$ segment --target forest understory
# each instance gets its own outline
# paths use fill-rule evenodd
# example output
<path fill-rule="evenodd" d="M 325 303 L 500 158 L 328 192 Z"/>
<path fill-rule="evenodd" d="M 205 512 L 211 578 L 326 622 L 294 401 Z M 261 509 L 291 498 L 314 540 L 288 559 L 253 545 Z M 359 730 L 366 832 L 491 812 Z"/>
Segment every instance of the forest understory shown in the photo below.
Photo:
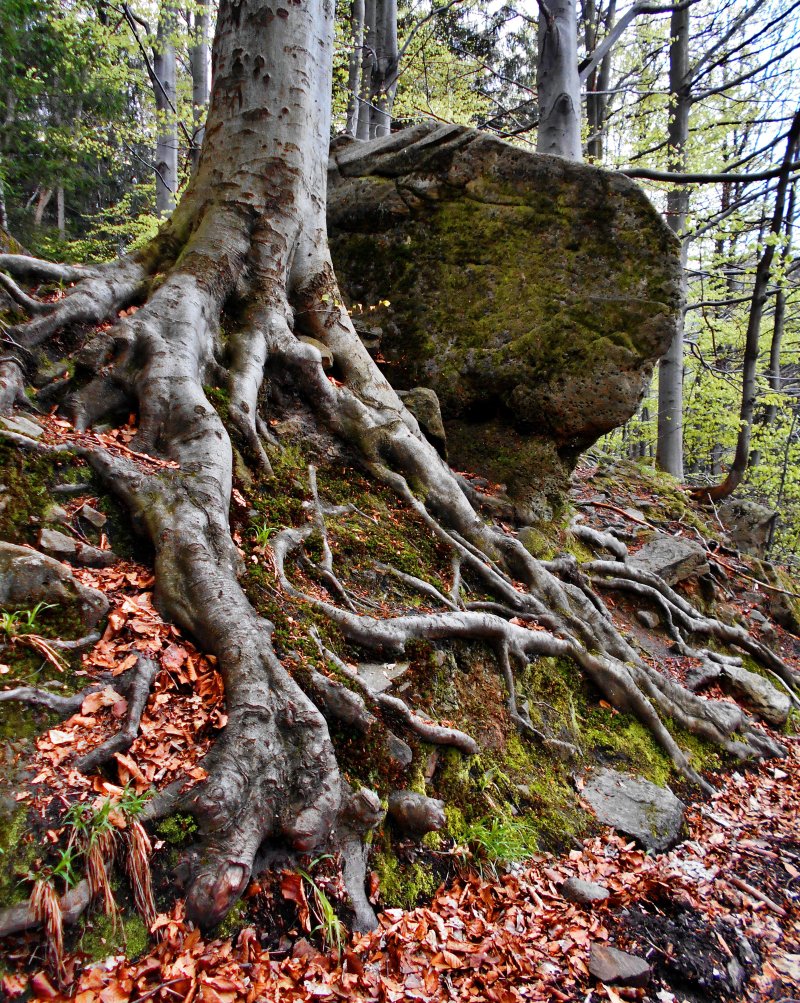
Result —
<path fill-rule="evenodd" d="M 45 353 L 21 365 L 17 331 L 38 330 L 14 328 L 5 368 L 8 417 L 2 426 L 0 540 L 37 548 L 53 529 L 75 542 L 76 579 L 110 599 L 108 619 L 89 635 L 62 605 L 7 610 L 3 623 L 4 857 L 3 895 L 7 994 L 112 999 L 403 998 L 572 999 L 595 998 L 780 999 L 797 973 L 795 793 L 798 658 L 796 587 L 787 576 L 764 583 L 765 567 L 730 550 L 716 521 L 673 482 L 636 467 L 610 469 L 582 460 L 562 522 L 528 532 L 524 548 L 501 488 L 465 472 L 455 478 L 411 424 L 394 433 L 394 458 L 423 456 L 414 486 L 369 455 L 358 400 L 304 348 L 317 392 L 332 394 L 349 416 L 332 431 L 295 377 L 270 368 L 256 444 L 232 411 L 229 381 L 203 388 L 232 442 L 229 530 L 216 570 L 205 549 L 188 596 L 183 578 L 205 526 L 182 558 L 166 530 L 188 468 L 117 399 L 117 422 L 87 429 L 86 400 L 108 400 L 108 373 L 96 374 L 97 351 L 111 325 L 56 324 Z M 594 822 L 579 800 L 587 772 L 604 764 L 671 786 L 689 803 L 689 838 L 668 856 L 650 857 Z M 702 542 L 711 571 L 672 587 L 628 561 L 655 529 Z M 649 991 L 596 986 L 586 967 L 590 943 L 609 939 L 658 959 Z M 776 730 L 722 689 L 730 666 L 748 669 L 791 697 L 789 723 Z M 251 720 L 254 702 L 274 699 L 236 669 L 241 653 L 218 640 L 216 614 L 261 651 L 280 693 L 281 714 Z M 610 884 L 609 903 L 586 910 L 560 899 L 557 887 L 572 872 Z M 753 946 L 736 978 L 725 972 L 738 946 L 731 918 Z M 309 806 L 322 813 L 326 796 L 334 803 L 321 834 L 297 825 Z M 218 587 L 229 606 L 211 604 L 199 630 L 190 604 Z M 688 975 L 670 956 L 706 950 L 708 962 Z M 208 942 L 187 921 L 183 895 L 189 892 L 189 919 L 225 936 Z M 23 368 L 39 387 L 34 397 L 19 396 Z M 368 928 L 384 909 L 376 932 L 348 940 L 347 927 Z M 81 972 L 89 960 L 123 953 L 123 959 Z M 701 695 L 685 685 L 697 673 L 708 677 Z M 445 503 L 453 486 L 460 494 L 454 516 Z M 136 305 L 123 309 L 118 325 L 135 320 Z M 471 539 L 458 516 L 472 511 Z M 750 892 L 726 879 L 732 867 Z M 765 816 L 775 843 L 762 839 Z M 678 927 L 690 946 L 675 948 Z"/>

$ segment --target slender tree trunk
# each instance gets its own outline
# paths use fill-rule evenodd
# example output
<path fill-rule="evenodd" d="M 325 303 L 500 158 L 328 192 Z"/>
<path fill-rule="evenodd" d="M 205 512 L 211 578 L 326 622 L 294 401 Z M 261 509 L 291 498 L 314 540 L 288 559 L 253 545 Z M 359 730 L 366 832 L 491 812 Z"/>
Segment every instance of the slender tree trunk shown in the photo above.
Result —
<path fill-rule="evenodd" d="M 786 286 L 782 280 L 777 289 L 773 328 L 767 377 L 770 390 L 775 393 L 782 391 L 781 368 L 781 351 L 786 319 Z M 791 254 L 796 195 L 796 181 L 791 186 L 785 225 L 785 241 L 781 253 L 782 263 L 785 269 Z M 777 405 L 771 402 L 765 411 L 764 423 L 767 427 L 774 422 L 777 412 Z"/>
<path fill-rule="evenodd" d="M 577 52 L 577 24 L 575 0 L 555 0 L 551 5 L 540 4 L 538 43 L 537 85 L 540 117 L 537 139 L 537 152 L 557 155 L 571 160 L 582 161 L 580 114 L 581 107 Z"/>
<path fill-rule="evenodd" d="M 154 93 L 157 116 L 157 132 L 155 161 L 156 177 L 156 210 L 159 215 L 169 214 L 175 208 L 178 183 L 177 89 L 176 84 L 176 57 L 174 45 L 174 35 L 176 28 L 176 15 L 173 6 L 165 3 L 160 12 L 153 63 L 154 77 Z"/>
<path fill-rule="evenodd" d="M 65 206 L 65 198 L 63 186 L 58 186 L 56 192 L 57 216 L 57 227 L 60 240 L 66 239 Z"/>
<path fill-rule="evenodd" d="M 776 243 L 783 226 L 787 191 L 789 183 L 791 165 L 800 137 L 800 110 L 795 115 L 789 132 L 781 171 L 776 190 L 774 210 L 768 234 L 773 238 L 766 240 L 763 252 L 757 266 L 745 340 L 745 348 L 742 377 L 742 393 L 739 430 L 734 458 L 724 481 L 716 486 L 695 490 L 698 497 L 715 501 L 729 496 L 743 480 L 748 467 L 754 414 L 757 391 L 757 370 L 759 355 L 759 344 L 763 311 L 766 301 Z"/>
<path fill-rule="evenodd" d="M 365 11 L 365 0 L 353 0 L 351 11 L 350 27 L 351 31 L 351 49 L 348 68 L 348 100 L 346 124 L 345 134 L 356 137 L 358 128 L 359 106 L 362 86 L 361 73 L 363 57 Z"/>
<path fill-rule="evenodd" d="M 391 131 L 392 109 L 398 81 L 397 73 L 399 56 L 397 30 L 397 0 L 376 0 L 375 57 L 372 66 L 372 72 L 370 84 L 370 101 L 371 105 L 370 138 L 377 138 L 389 135 Z"/>
<path fill-rule="evenodd" d="M 599 68 L 593 69 L 587 80 L 586 106 L 589 137 L 587 143 L 587 154 L 590 161 L 602 164 L 604 154 L 605 124 L 609 84 L 611 69 L 611 52 L 602 59 Z M 600 12 L 595 10 L 593 0 L 585 6 L 584 18 L 586 23 L 585 34 L 586 52 L 591 53 L 598 45 L 598 28 L 601 18 Z M 610 0 L 608 9 L 603 20 L 606 33 L 613 27 L 616 10 L 616 0 Z"/>
<path fill-rule="evenodd" d="M 34 214 L 34 222 L 37 227 L 42 225 L 44 213 L 51 199 L 53 193 L 53 189 L 40 189 L 39 197 L 36 206 Z"/>
<path fill-rule="evenodd" d="M 684 322 L 682 314 L 678 320 L 674 337 L 659 367 L 658 423 L 656 461 L 659 468 L 678 478 L 683 479 L 683 374 Z M 686 145 L 688 140 L 690 97 L 689 43 L 690 13 L 688 8 L 673 11 L 671 18 L 670 68 L 669 73 L 670 99 L 668 136 L 670 153 L 668 170 L 679 172 L 686 169 Z M 689 207 L 689 188 L 674 187 L 669 190 L 667 197 L 667 223 L 682 242 L 681 256 L 685 274 L 688 246 L 683 236 Z"/>
<path fill-rule="evenodd" d="M 190 52 L 190 63 L 192 82 L 193 127 L 191 157 L 192 174 L 196 171 L 202 145 L 210 93 L 209 28 L 208 0 L 198 0 L 198 6 L 194 13 L 193 42 Z"/>
<path fill-rule="evenodd" d="M 371 83 L 376 57 L 377 34 L 376 29 L 377 0 L 364 0 L 365 4 L 363 42 L 362 47 L 361 70 L 360 97 L 358 104 L 357 126 L 356 135 L 358 139 L 369 140 L 372 117 L 372 109 L 371 104 L 372 98 Z"/>

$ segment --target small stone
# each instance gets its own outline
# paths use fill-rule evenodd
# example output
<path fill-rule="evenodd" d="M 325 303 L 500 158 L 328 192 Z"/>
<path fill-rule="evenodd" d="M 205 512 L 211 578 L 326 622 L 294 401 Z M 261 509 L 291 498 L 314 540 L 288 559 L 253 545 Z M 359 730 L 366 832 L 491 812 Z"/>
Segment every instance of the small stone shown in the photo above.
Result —
<path fill-rule="evenodd" d="M 592 944 L 590 953 L 589 968 L 590 973 L 601 982 L 608 984 L 642 988 L 647 986 L 651 973 L 650 967 L 644 959 L 613 948 L 596 944 Z"/>
<path fill-rule="evenodd" d="M 443 458 L 447 459 L 446 435 L 438 397 L 433 390 L 425 387 L 416 387 L 406 391 L 398 391 L 398 395 L 406 407 L 417 420 L 424 435 L 434 446 Z"/>
<path fill-rule="evenodd" d="M 55 530 L 47 529 L 42 529 L 39 534 L 39 544 L 40 548 L 60 559 L 87 566 L 98 567 L 108 567 L 116 561 L 116 557 L 112 551 L 99 549 L 83 543 Z"/>
<path fill-rule="evenodd" d="M 648 850 L 662 852 L 677 842 L 683 825 L 684 805 L 668 788 L 660 787 L 644 779 L 608 769 L 600 769 L 591 775 L 584 787 L 582 796 L 600 822 L 636 839 Z"/>
<path fill-rule="evenodd" d="M 650 629 L 656 629 L 660 623 L 660 618 L 650 610 L 636 610 L 636 617 L 642 625 Z"/>
<path fill-rule="evenodd" d="M 75 612 L 83 625 L 88 628 L 94 627 L 108 611 L 108 601 L 103 593 L 80 584 L 69 569 L 57 561 L 29 548 L 0 542 L 0 605 L 14 609 L 34 605 L 41 600 Z"/>
<path fill-rule="evenodd" d="M 758 610 L 755 609 L 750 611 L 748 615 L 750 620 L 756 623 L 761 625 L 766 624 L 770 621 Z"/>
<path fill-rule="evenodd" d="M 334 359 L 333 354 L 329 347 L 317 339 L 307 336 L 301 336 L 297 339 L 306 344 L 310 345 L 318 350 L 322 358 L 322 363 L 323 369 L 328 370 L 333 367 Z"/>
<path fill-rule="evenodd" d="M 8 416 L 0 418 L 0 422 L 10 431 L 23 435 L 29 438 L 38 439 L 42 437 L 43 433 L 42 427 L 37 423 L 22 416 L 18 415 L 13 417 Z"/>
<path fill-rule="evenodd" d="M 47 509 L 44 516 L 44 521 L 61 525 L 65 525 L 69 522 L 69 517 L 65 508 L 53 502 Z"/>
<path fill-rule="evenodd" d="M 381 693 L 389 689 L 393 683 L 407 672 L 410 666 L 410 662 L 395 662 L 391 663 L 362 663 L 357 666 L 358 675 L 370 690 L 375 693 Z"/>
<path fill-rule="evenodd" d="M 107 521 L 107 516 L 88 504 L 84 504 L 79 511 L 79 515 L 97 529 L 103 528 Z"/>
<path fill-rule="evenodd" d="M 610 894 L 609 890 L 601 885 L 576 878 L 569 878 L 561 887 L 560 892 L 565 899 L 584 905 L 589 905 L 593 903 L 606 900 Z"/>
<path fill-rule="evenodd" d="M 673 585 L 694 575 L 704 575 L 709 573 L 705 549 L 695 542 L 679 537 L 673 537 L 662 533 L 658 533 L 636 553 L 629 558 L 629 562 L 633 567 L 658 575 L 667 585 Z"/>

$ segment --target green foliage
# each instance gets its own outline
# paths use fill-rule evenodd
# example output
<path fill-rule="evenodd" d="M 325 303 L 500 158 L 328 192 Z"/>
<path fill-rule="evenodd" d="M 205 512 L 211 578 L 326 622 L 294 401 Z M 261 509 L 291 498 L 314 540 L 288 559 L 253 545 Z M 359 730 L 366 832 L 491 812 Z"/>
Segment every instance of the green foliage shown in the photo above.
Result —
<path fill-rule="evenodd" d="M 337 957 L 341 957 L 341 952 L 347 936 L 347 931 L 336 913 L 332 903 L 319 883 L 314 879 L 310 873 L 298 868 L 298 872 L 309 887 L 311 891 L 313 903 L 312 907 L 319 924 L 311 932 L 319 933 L 326 948 L 335 951 Z M 311 870 L 324 860 L 331 859 L 330 855 L 322 855 L 311 862 Z"/>
<path fill-rule="evenodd" d="M 33 608 L 13 611 L 14 612 L 0 611 L 0 631 L 4 632 L 10 639 L 19 634 L 38 633 L 40 625 L 38 619 L 39 614 L 44 610 L 57 608 L 57 604 L 50 604 L 40 600 Z"/>

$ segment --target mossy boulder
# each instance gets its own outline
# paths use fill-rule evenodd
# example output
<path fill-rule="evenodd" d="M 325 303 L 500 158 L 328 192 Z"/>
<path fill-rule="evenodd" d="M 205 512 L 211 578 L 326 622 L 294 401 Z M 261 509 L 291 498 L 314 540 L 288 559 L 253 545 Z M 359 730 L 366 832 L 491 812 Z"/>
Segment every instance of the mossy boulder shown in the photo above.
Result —
<path fill-rule="evenodd" d="M 677 242 L 640 189 L 621 175 L 516 148 L 491 136 L 463 127 L 425 124 L 379 141 L 337 145 L 332 152 L 329 179 L 328 216 L 333 261 L 345 296 L 368 347 L 384 361 L 385 374 L 398 389 L 426 385 L 438 394 L 446 424 L 451 460 L 504 483 L 522 505 L 530 497 L 534 516 L 542 517 L 541 504 L 556 504 L 578 452 L 634 414 L 655 364 L 674 333 L 681 295 Z"/>

